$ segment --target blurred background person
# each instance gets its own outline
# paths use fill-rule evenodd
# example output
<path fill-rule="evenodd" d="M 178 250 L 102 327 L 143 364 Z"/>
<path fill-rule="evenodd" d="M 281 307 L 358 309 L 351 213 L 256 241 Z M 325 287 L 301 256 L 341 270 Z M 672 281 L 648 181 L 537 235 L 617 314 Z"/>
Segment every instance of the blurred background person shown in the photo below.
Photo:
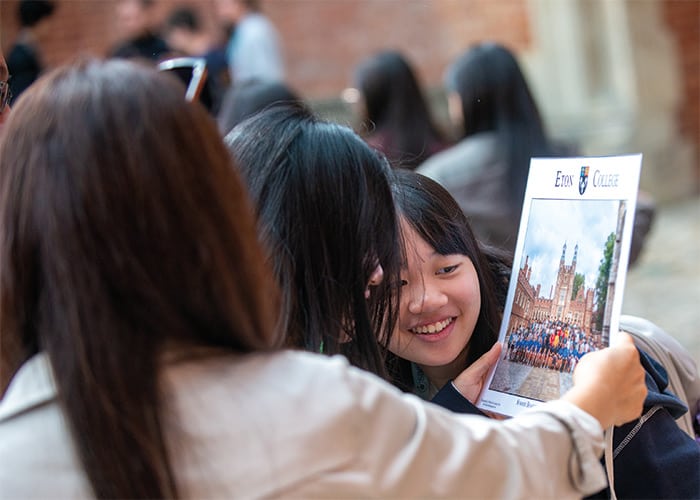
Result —
<path fill-rule="evenodd" d="M 440 182 L 457 200 L 480 240 L 509 251 L 514 251 L 531 157 L 540 156 L 566 155 L 566 150 L 553 144 L 547 137 L 538 109 L 522 72 L 513 54 L 506 47 L 490 42 L 483 42 L 473 46 L 459 56 L 447 69 L 444 83 L 448 94 L 449 115 L 461 139 L 452 147 L 434 156 L 418 168 L 419 172 Z"/>
<path fill-rule="evenodd" d="M 123 41 L 110 51 L 110 57 L 129 58 L 140 58 L 158 61 L 170 51 L 164 40 L 156 34 L 154 14 L 155 0 L 119 0 L 116 6 L 116 18 Z"/>
<path fill-rule="evenodd" d="M 435 153 L 447 147 L 448 141 L 445 135 L 436 125 L 431 115 L 429 107 L 414 71 L 404 56 L 399 51 L 384 51 L 363 60 L 355 70 L 355 85 L 360 94 L 357 108 L 361 121 L 361 134 L 370 145 L 385 154 L 392 166 L 413 169 Z"/>
<path fill-rule="evenodd" d="M 50 19 L 54 13 L 55 3 L 50 0 L 20 0 L 17 11 L 20 27 L 18 36 L 8 55 L 7 64 L 11 75 L 10 86 L 13 102 L 30 85 L 38 78 L 45 66 L 42 55 L 43 50 L 41 46 L 51 26 Z"/>
<path fill-rule="evenodd" d="M 170 12 L 163 25 L 162 34 L 165 41 L 174 56 L 202 57 L 206 60 L 208 87 L 212 102 L 208 106 L 215 115 L 219 110 L 222 98 L 230 82 L 226 57 L 225 46 L 223 40 L 204 26 L 199 12 L 192 6 L 181 6 Z"/>
<path fill-rule="evenodd" d="M 461 55 L 448 67 L 445 77 L 449 114 L 455 127 L 461 131 L 461 140 L 454 146 L 431 158 L 418 168 L 419 172 L 438 181 L 454 196 L 469 219 L 480 240 L 512 253 L 515 248 L 531 157 L 575 156 L 579 154 L 577 147 L 552 140 L 547 134 L 539 111 L 524 75 L 513 53 L 506 47 L 495 42 L 487 41 L 474 45 Z M 636 209 L 634 231 L 629 263 L 634 265 L 653 220 L 654 202 L 643 192 Z"/>
<path fill-rule="evenodd" d="M 221 20 L 232 33 L 227 48 L 227 54 L 232 83 L 235 85 L 250 79 L 277 81 L 283 81 L 285 77 L 282 52 L 279 34 L 276 29 L 267 17 L 261 13 L 259 0 L 215 0 L 217 17 Z"/>

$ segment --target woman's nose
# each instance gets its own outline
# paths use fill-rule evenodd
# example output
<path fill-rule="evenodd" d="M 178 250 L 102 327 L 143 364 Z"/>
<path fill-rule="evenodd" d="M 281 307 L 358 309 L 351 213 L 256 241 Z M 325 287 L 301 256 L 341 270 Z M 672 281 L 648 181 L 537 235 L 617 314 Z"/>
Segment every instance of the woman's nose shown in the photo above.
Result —
<path fill-rule="evenodd" d="M 447 296 L 437 287 L 432 285 L 427 281 L 419 285 L 411 287 L 408 293 L 409 297 L 408 308 L 412 314 L 420 314 L 429 312 L 433 312 L 444 306 L 447 302 Z"/>

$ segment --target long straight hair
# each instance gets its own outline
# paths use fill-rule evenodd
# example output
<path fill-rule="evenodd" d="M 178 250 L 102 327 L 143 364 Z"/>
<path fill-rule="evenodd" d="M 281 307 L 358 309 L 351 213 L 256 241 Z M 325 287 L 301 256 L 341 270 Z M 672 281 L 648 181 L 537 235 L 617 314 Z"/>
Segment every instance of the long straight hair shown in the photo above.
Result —
<path fill-rule="evenodd" d="M 362 126 L 367 130 L 364 134 L 368 139 L 381 135 L 383 139 L 382 151 L 395 167 L 414 169 L 439 149 L 447 145 L 447 138 L 434 122 L 428 103 L 423 93 L 414 70 L 404 56 L 395 51 L 384 51 L 367 58 L 358 65 L 355 76 L 366 110 L 366 121 Z"/>
<path fill-rule="evenodd" d="M 287 333 L 288 345 L 325 354 L 344 354 L 355 365 L 385 376 L 381 346 L 388 343 L 397 314 L 395 288 L 399 274 L 399 248 L 396 215 L 389 183 L 390 167 L 384 158 L 372 149 L 349 128 L 321 120 L 301 106 L 277 106 L 264 111 L 241 123 L 226 137 L 226 141 L 243 175 L 254 203 L 261 237 L 282 293 L 281 329 Z M 371 275 L 379 263 L 384 269 L 384 281 L 372 290 L 369 300 L 364 295 Z"/>
<path fill-rule="evenodd" d="M 479 281 L 481 306 L 475 328 L 470 340 L 465 369 L 490 349 L 497 340 L 505 297 L 507 293 L 510 263 L 507 255 L 494 248 L 480 246 L 475 237 L 466 217 L 450 193 L 434 180 L 417 173 L 403 170 L 394 172 L 392 187 L 399 214 L 422 239 L 442 255 L 461 254 L 469 258 L 473 264 Z M 406 360 L 393 356 L 388 359 L 388 366 L 394 383 L 405 390 L 411 390 L 410 369 Z"/>
<path fill-rule="evenodd" d="M 275 329 L 276 289 L 259 255 L 254 222 L 247 198 L 213 121 L 200 105 L 185 102 L 181 85 L 151 69 L 121 60 L 106 61 L 88 60 L 52 71 L 27 91 L 4 127 L 0 153 L 0 338 L 5 368 L 10 372 L 29 357 L 41 351 L 48 353 L 61 401 L 79 456 L 97 498 L 149 498 L 178 496 L 177 479 L 172 470 L 163 428 L 164 401 L 159 385 L 160 362 L 166 344 L 211 346 L 237 353 L 273 348 L 281 342 Z"/>
<path fill-rule="evenodd" d="M 483 42 L 473 46 L 455 60 L 447 70 L 445 83 L 448 90 L 460 96 L 464 126 L 463 139 L 481 132 L 492 131 L 497 133 L 500 149 L 507 166 L 510 207 L 519 213 L 521 208 L 528 176 L 530 159 L 535 156 L 548 156 L 553 154 L 553 147 L 547 138 L 541 117 L 526 80 L 514 55 L 505 47 L 492 42 Z"/>

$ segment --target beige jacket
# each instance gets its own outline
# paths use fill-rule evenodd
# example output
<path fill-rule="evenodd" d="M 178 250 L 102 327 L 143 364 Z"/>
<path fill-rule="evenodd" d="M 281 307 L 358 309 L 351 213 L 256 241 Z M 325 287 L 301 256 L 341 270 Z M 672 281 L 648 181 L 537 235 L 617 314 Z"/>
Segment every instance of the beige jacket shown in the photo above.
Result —
<path fill-rule="evenodd" d="M 597 421 L 576 407 L 562 401 L 547 403 L 503 423 L 473 415 L 458 415 L 396 390 L 372 375 L 349 366 L 344 358 L 292 352 L 170 363 L 164 371 L 165 389 L 170 393 L 173 418 L 166 431 L 175 471 L 184 496 L 198 498 L 369 498 L 449 497 L 454 498 L 576 498 L 602 489 L 607 482 L 599 458 L 603 449 L 603 433 Z M 0 404 L 0 498 L 75 498 L 91 496 L 91 490 L 77 458 L 56 398 L 47 357 L 40 355 L 27 362 L 16 376 Z"/>

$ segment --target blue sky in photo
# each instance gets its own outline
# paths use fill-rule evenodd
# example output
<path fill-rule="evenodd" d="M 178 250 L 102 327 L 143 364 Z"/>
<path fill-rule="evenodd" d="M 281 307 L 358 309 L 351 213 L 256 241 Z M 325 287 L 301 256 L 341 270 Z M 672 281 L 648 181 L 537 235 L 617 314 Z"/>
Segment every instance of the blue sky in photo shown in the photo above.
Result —
<path fill-rule="evenodd" d="M 585 288 L 594 288 L 606 239 L 610 233 L 616 230 L 619 200 L 568 200 L 534 199 L 531 206 L 527 231 L 520 263 L 520 268 L 525 264 L 525 257 L 529 255 L 529 264 L 532 268 L 531 285 L 541 284 L 541 296 L 549 297 L 550 289 L 554 285 L 562 252 L 563 244 L 567 245 L 565 264 L 570 266 L 574 253 L 574 248 L 578 244 L 578 252 L 576 272 L 585 275 Z"/>

